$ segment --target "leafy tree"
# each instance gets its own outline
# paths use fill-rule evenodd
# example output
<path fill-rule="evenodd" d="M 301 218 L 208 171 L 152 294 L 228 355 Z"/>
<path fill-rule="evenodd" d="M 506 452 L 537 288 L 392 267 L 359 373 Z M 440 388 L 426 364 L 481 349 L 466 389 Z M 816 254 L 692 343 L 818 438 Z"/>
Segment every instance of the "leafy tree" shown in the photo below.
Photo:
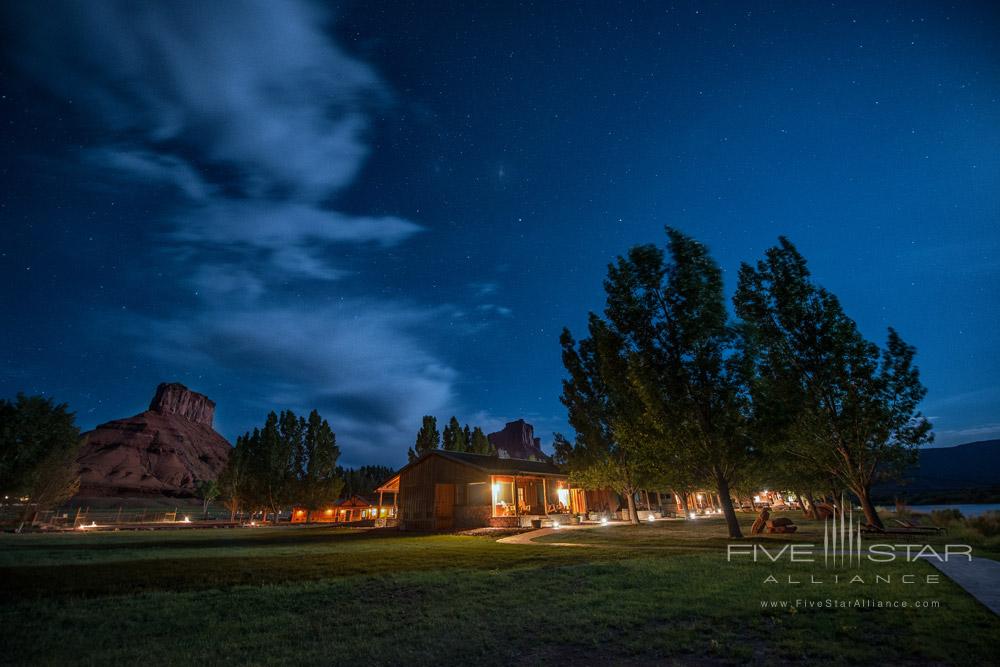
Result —
<path fill-rule="evenodd" d="M 281 418 L 273 411 L 268 414 L 263 427 L 245 435 L 247 458 L 247 470 L 250 480 L 251 493 L 255 506 L 266 512 L 271 512 L 275 522 L 281 510 L 293 497 L 296 479 L 296 450 L 294 438 L 300 431 L 299 424 L 293 423 L 294 415 L 289 411 L 282 413 Z"/>
<path fill-rule="evenodd" d="M 207 519 L 207 512 L 209 504 L 220 495 L 222 490 L 217 480 L 199 480 L 196 485 L 196 490 L 198 497 L 202 499 L 203 503 L 203 519 Z"/>
<path fill-rule="evenodd" d="M 37 512 L 53 507 L 74 495 L 79 490 L 79 477 L 75 461 L 80 443 L 80 433 L 74 422 L 75 417 L 66 404 L 55 404 L 52 399 L 39 396 L 29 396 L 19 393 L 14 401 L 0 400 L 0 491 L 7 495 L 27 498 L 21 523 L 33 519 Z"/>
<path fill-rule="evenodd" d="M 230 514 L 230 520 L 234 519 L 236 514 L 245 505 L 251 504 L 251 487 L 248 473 L 247 452 L 247 436 L 238 436 L 234 447 L 230 452 L 225 466 L 218 479 L 220 493 Z"/>
<path fill-rule="evenodd" d="M 463 452 L 467 451 L 465 434 L 459 422 L 455 416 L 452 416 L 448 423 L 443 430 L 443 448 L 447 451 Z"/>
<path fill-rule="evenodd" d="M 813 282 L 805 260 L 790 241 L 784 237 L 754 266 L 743 264 L 734 301 L 738 315 L 750 325 L 755 346 L 760 350 L 755 398 L 784 451 L 848 488 L 858 498 L 869 525 L 884 527 L 869 496 L 872 484 L 880 478 L 894 475 L 914 460 L 918 446 L 932 441 L 931 424 L 917 409 L 926 392 L 914 363 L 915 351 L 890 327 L 886 346 L 882 349 L 865 339 L 844 311 L 837 297 Z"/>
<path fill-rule="evenodd" d="M 489 440 L 487 436 L 478 425 L 473 429 L 469 445 L 469 451 L 472 453 L 493 456 L 497 455 L 495 447 Z"/>
<path fill-rule="evenodd" d="M 628 385 L 621 376 L 622 369 L 619 342 L 596 315 L 590 314 L 590 338 L 584 339 L 577 345 L 569 331 L 565 329 L 561 334 L 562 358 L 569 377 L 564 379 L 561 400 L 568 410 L 568 421 L 577 433 L 576 442 L 568 449 L 564 438 L 559 443 L 559 454 L 569 467 L 571 480 L 587 488 L 610 488 L 627 498 L 630 522 L 639 523 L 634 501 L 640 475 L 639 461 L 634 440 L 625 437 L 618 431 L 635 405 L 634 394 L 621 390 Z"/>
<path fill-rule="evenodd" d="M 730 486 L 752 451 L 749 422 L 751 357 L 737 328 L 729 322 L 723 294 L 722 272 L 704 245 L 672 228 L 667 228 L 669 263 L 660 249 L 652 245 L 636 246 L 610 267 L 605 286 L 607 297 L 606 315 L 615 334 L 624 342 L 630 378 L 645 407 L 641 414 L 648 427 L 660 434 L 651 444 L 690 468 L 695 477 L 712 481 L 716 486 L 731 538 L 742 536 L 732 503 Z"/>
<path fill-rule="evenodd" d="M 438 449 L 440 445 L 440 433 L 437 428 L 437 422 L 435 417 L 429 415 L 423 417 L 422 425 L 417 434 L 414 450 L 415 458 L 420 456 L 428 451 Z"/>
<path fill-rule="evenodd" d="M 339 497 L 344 482 L 339 474 L 337 463 L 340 451 L 336 443 L 336 437 L 328 422 L 320 416 L 316 410 L 312 410 L 307 419 L 297 448 L 301 452 L 297 457 L 297 487 L 294 498 L 307 509 L 306 522 L 310 521 L 312 510 L 317 509 L 324 503 L 329 502 Z"/>

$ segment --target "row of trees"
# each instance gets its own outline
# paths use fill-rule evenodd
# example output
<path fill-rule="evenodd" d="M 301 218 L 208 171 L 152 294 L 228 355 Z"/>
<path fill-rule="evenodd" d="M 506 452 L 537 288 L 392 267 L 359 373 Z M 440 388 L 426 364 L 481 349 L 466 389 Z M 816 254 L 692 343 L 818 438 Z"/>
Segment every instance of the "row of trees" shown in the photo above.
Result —
<path fill-rule="evenodd" d="M 734 490 L 777 481 L 787 488 L 810 490 L 847 489 L 857 497 L 870 525 L 882 526 L 869 496 L 873 482 L 912 462 L 917 447 L 931 440 L 931 425 L 917 410 L 925 391 L 914 363 L 915 350 L 890 328 L 884 348 L 865 339 L 835 296 L 812 281 L 804 258 L 785 237 L 755 265 L 742 264 L 733 303 L 736 320 L 727 309 L 721 270 L 703 244 L 669 227 L 666 252 L 653 245 L 636 246 L 608 268 L 604 317 L 590 313 L 587 337 L 577 342 L 567 329 L 561 335 L 563 362 L 568 374 L 561 397 L 577 437 L 573 442 L 557 436 L 555 453 L 581 485 L 613 488 L 628 499 L 631 519 L 637 521 L 633 497 L 639 488 L 672 489 L 680 493 L 709 485 L 717 489 L 731 537 L 742 535 L 731 500 Z"/>
<path fill-rule="evenodd" d="M 413 461 L 425 452 L 441 448 L 447 451 L 464 452 L 495 456 L 497 451 L 479 425 L 471 429 L 468 424 L 462 426 L 455 416 L 452 416 L 448 423 L 444 428 L 442 441 L 442 433 L 438 430 L 436 417 L 428 415 L 423 417 L 422 424 L 416 436 L 415 445 L 408 450 L 408 461 Z"/>
<path fill-rule="evenodd" d="M 393 476 L 395 471 L 388 466 L 374 465 L 365 465 L 354 469 L 337 467 L 337 475 L 345 481 L 340 493 L 346 497 L 357 495 L 364 497 L 370 497 L 379 486 Z"/>
<path fill-rule="evenodd" d="M 281 509 L 293 504 L 304 507 L 310 512 L 340 495 L 344 481 L 338 473 L 337 462 L 340 452 L 335 435 L 328 422 L 314 410 L 305 418 L 287 410 L 280 413 L 270 412 L 263 426 L 240 436 L 218 481 L 219 489 L 232 515 L 241 510 L 269 513 L 276 518 Z"/>

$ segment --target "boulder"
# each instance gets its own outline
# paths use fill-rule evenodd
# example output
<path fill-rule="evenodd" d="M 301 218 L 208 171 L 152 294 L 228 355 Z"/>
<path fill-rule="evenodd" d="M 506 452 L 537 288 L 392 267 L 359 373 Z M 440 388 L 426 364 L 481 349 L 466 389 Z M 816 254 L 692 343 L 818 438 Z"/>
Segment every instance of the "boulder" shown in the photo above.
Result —
<path fill-rule="evenodd" d="M 216 479 L 226 464 L 232 445 L 213 429 L 215 403 L 206 396 L 177 383 L 164 383 L 158 387 L 148 409 L 132 417 L 110 421 L 85 434 L 77 461 L 82 479 L 78 497 L 195 497 L 197 481 Z"/>

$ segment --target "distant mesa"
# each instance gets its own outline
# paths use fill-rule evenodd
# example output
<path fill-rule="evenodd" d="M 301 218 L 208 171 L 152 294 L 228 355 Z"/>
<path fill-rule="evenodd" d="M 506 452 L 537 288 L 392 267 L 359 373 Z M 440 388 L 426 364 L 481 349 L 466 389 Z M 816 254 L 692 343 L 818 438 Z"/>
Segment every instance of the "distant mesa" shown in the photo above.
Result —
<path fill-rule="evenodd" d="M 533 426 L 521 419 L 507 423 L 502 430 L 487 435 L 488 439 L 497 451 L 498 457 L 505 458 L 546 461 L 550 458 L 542 451 L 540 438 L 534 437 Z"/>
<path fill-rule="evenodd" d="M 78 497 L 195 497 L 197 481 L 217 478 L 225 465 L 231 448 L 231 444 L 213 429 L 215 403 L 205 395 L 192 391 L 180 383 L 164 383 L 159 385 L 147 410 L 132 417 L 108 422 L 87 433 L 77 461 L 80 467 L 81 485 Z"/>

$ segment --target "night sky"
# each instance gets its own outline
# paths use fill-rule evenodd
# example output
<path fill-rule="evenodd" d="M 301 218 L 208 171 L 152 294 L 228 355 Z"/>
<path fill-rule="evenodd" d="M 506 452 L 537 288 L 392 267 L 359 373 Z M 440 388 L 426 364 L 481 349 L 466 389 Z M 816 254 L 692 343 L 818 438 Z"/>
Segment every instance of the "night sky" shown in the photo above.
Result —
<path fill-rule="evenodd" d="M 62 3 L 7 2 L 0 10 L 0 174 L 0 297 L 2 301 L 0 396 L 40 392 L 70 403 L 83 427 L 142 411 L 160 381 L 180 381 L 218 402 L 216 428 L 231 440 L 275 409 L 320 409 L 337 432 L 345 464 L 402 464 L 423 414 L 458 418 L 491 430 L 521 416 L 532 422 L 547 447 L 554 431 L 568 431 L 560 402 L 560 329 L 583 333 L 587 311 L 602 309 L 605 265 L 633 244 L 664 241 L 663 225 L 674 225 L 706 242 L 726 271 L 730 293 L 740 261 L 755 261 L 779 234 L 788 235 L 810 261 L 816 280 L 838 294 L 865 334 L 881 343 L 890 324 L 916 346 L 939 446 L 1000 436 L 1000 298 L 1000 12 L 989 3 L 569 3 L 358 3 L 334 6 L 302 2 L 93 2 Z"/>

